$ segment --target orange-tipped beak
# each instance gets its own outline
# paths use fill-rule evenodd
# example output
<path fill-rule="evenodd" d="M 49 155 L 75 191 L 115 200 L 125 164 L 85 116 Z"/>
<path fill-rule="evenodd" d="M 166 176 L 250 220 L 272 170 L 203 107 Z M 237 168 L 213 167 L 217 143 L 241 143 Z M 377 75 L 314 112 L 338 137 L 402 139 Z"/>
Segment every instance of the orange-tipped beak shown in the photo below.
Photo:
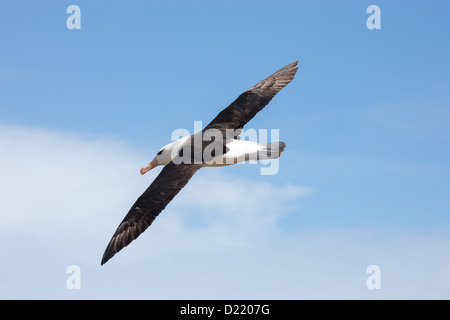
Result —
<path fill-rule="evenodd" d="M 143 167 L 142 167 L 140 171 L 141 175 L 143 175 L 158 165 L 156 158 L 154 158 L 149 164 Z"/>

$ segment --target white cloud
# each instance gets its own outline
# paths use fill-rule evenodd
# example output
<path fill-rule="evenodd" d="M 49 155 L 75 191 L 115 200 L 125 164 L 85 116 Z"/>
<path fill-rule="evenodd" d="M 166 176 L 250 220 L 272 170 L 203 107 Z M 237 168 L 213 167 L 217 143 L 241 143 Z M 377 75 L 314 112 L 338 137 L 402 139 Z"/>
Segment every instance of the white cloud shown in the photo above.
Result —
<path fill-rule="evenodd" d="M 27 224 L 61 221 L 84 221 L 91 216 L 93 209 L 105 211 L 111 210 L 115 207 L 122 196 L 128 194 L 131 187 L 126 180 L 122 180 L 124 173 L 131 173 L 134 164 L 136 166 L 134 174 L 138 175 L 138 165 L 134 163 L 133 154 L 120 142 L 109 139 L 99 139 L 91 141 L 83 137 L 56 132 L 50 132 L 43 130 L 32 130 L 17 128 L 0 127 L 0 152 L 2 164 L 0 168 L 0 174 L 2 178 L 2 196 L 1 207 L 4 223 L 2 228 L 9 228 L 18 224 L 23 226 Z"/>
<path fill-rule="evenodd" d="M 100 268 L 100 261 L 103 251 L 113 232 L 131 205 L 158 173 L 152 171 L 148 177 L 138 175 L 144 157 L 123 142 L 112 139 L 87 137 L 43 130 L 6 127 L 0 127 L 0 209 L 2 220 L 0 227 L 0 254 L 3 262 L 0 268 L 0 298 L 55 298 L 62 299 L 85 298 L 224 299 L 373 298 L 448 298 L 450 261 L 446 253 L 446 245 L 450 240 L 447 233 L 432 234 L 414 233 L 403 230 L 381 232 L 369 228 L 323 229 L 287 233 L 279 227 L 279 221 L 290 214 L 301 214 L 299 200 L 312 192 L 312 188 L 295 185 L 274 185 L 261 175 L 251 179 L 226 175 L 220 170 L 202 169 L 157 219 L 144 234 Z M 369 264 L 379 264 L 382 271 L 382 290 L 372 291 L 365 287 L 366 269 Z M 65 286 L 67 265 L 79 265 L 82 271 L 81 290 L 68 290 Z"/>

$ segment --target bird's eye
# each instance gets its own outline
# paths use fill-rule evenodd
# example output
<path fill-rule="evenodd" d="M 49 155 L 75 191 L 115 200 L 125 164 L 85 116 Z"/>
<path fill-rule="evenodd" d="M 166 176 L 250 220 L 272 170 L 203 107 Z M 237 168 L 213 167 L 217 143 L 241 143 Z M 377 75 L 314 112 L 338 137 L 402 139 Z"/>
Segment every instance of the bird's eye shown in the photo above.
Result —
<path fill-rule="evenodd" d="M 157 155 L 161 155 L 163 151 L 164 150 L 160 150 L 157 154 Z"/>

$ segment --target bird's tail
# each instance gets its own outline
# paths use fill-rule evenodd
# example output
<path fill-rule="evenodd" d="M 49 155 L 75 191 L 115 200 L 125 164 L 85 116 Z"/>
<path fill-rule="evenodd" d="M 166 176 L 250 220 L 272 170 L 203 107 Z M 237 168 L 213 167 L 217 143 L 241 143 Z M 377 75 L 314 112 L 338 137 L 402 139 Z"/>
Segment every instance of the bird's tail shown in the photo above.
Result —
<path fill-rule="evenodd" d="M 287 145 L 283 142 L 279 141 L 275 142 L 267 143 L 263 143 L 259 144 L 260 148 L 257 155 L 257 160 L 273 159 L 281 156 L 281 154 L 286 146 Z"/>

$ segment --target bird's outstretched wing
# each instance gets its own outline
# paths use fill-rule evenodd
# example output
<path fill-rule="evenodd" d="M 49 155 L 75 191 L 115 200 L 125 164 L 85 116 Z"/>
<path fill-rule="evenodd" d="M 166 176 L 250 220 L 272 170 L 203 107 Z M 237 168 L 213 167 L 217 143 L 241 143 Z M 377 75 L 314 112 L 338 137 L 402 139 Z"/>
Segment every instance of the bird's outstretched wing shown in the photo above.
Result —
<path fill-rule="evenodd" d="M 187 183 L 197 170 L 200 169 L 201 165 L 191 164 L 175 164 L 172 162 L 165 166 L 153 182 L 137 200 L 131 208 L 117 229 L 106 248 L 101 263 L 102 265 L 123 248 L 129 244 L 148 228 L 154 220 L 159 214 Z"/>
<path fill-rule="evenodd" d="M 259 111 L 263 109 L 278 92 L 288 84 L 291 82 L 298 68 L 297 66 L 298 60 L 277 71 L 265 79 L 261 81 L 240 95 L 236 100 L 223 110 L 205 127 L 204 131 L 211 129 L 219 129 L 225 136 L 227 128 L 235 130 L 242 129 L 244 125 L 252 119 Z"/>
<path fill-rule="evenodd" d="M 175 164 L 172 162 L 165 166 L 157 177 L 144 193 L 139 197 L 128 213 L 120 224 L 109 243 L 104 253 L 101 264 L 105 263 L 119 251 L 130 243 L 149 227 L 154 220 L 159 214 L 187 183 L 193 175 L 203 165 L 199 164 Z M 219 113 L 204 130 L 211 129 L 218 129 L 226 136 L 226 129 L 239 130 L 261 110 L 265 107 L 276 94 L 292 80 L 297 70 L 297 62 L 294 62 L 279 70 L 243 93 L 230 105 Z"/>

